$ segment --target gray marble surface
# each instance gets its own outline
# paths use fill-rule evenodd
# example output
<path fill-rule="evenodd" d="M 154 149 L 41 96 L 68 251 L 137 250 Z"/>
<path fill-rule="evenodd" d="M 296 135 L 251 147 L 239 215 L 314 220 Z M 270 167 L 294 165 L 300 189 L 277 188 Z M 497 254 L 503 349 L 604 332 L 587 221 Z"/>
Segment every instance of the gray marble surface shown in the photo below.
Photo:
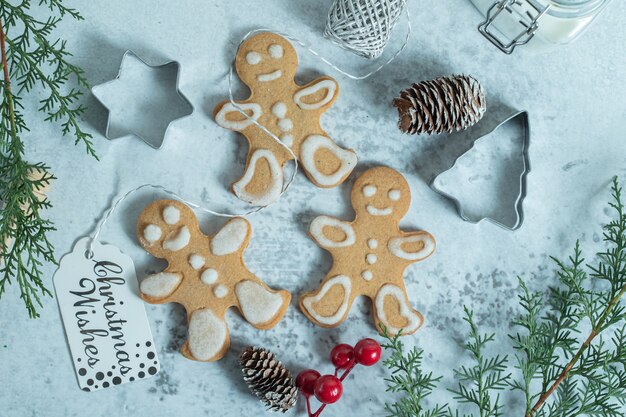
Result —
<path fill-rule="evenodd" d="M 555 281 L 548 255 L 566 256 L 578 237 L 590 256 L 600 238 L 599 228 L 605 221 L 609 179 L 616 174 L 626 183 L 626 148 L 624 135 L 626 84 L 624 47 L 626 4 L 616 0 L 585 36 L 572 45 L 537 54 L 527 50 L 507 57 L 485 41 L 475 29 L 481 17 L 467 0 L 422 0 L 409 2 L 414 30 L 408 48 L 392 65 L 366 81 L 353 81 L 338 74 L 302 51 L 300 81 L 305 82 L 323 73 L 337 77 L 342 89 L 338 101 L 323 118 L 324 127 L 337 142 L 355 149 L 361 158 L 357 171 L 382 163 L 402 171 L 413 189 L 412 208 L 401 224 L 405 229 L 426 229 L 438 238 L 438 252 L 426 262 L 410 267 L 405 277 L 413 305 L 426 316 L 426 325 L 406 342 L 426 350 L 426 366 L 444 377 L 444 387 L 451 382 L 451 369 L 464 361 L 460 345 L 467 331 L 461 320 L 463 304 L 474 309 L 482 329 L 498 332 L 500 342 L 505 343 L 510 320 L 516 312 L 517 276 L 525 278 L 533 288 L 544 288 Z M 68 22 L 61 30 L 93 85 L 115 77 L 123 52 L 130 48 L 154 64 L 177 58 L 182 64 L 181 87 L 196 109 L 193 115 L 173 125 L 166 145 L 158 152 L 133 137 L 109 142 L 101 136 L 105 112 L 91 96 L 84 99 L 90 107 L 86 122 L 94 135 L 100 162 L 93 161 L 49 124 L 31 123 L 32 131 L 26 135 L 28 159 L 48 161 L 57 178 L 49 195 L 55 206 L 47 213 L 60 230 L 50 236 L 60 256 L 70 249 L 76 239 L 89 233 L 115 195 L 146 182 L 161 184 L 217 210 L 244 209 L 226 189 L 241 173 L 246 150 L 244 139 L 215 125 L 210 114 L 215 104 L 228 95 L 225 75 L 239 39 L 249 30 L 260 27 L 276 28 L 294 35 L 356 72 L 367 70 L 369 63 L 334 47 L 320 36 L 331 0 L 219 1 L 113 1 L 71 2 L 83 11 L 85 23 Z M 232 351 L 220 362 L 208 364 L 189 361 L 177 353 L 186 331 L 183 309 L 174 305 L 146 306 L 162 367 L 157 377 L 92 393 L 78 390 L 55 298 L 45 299 L 41 319 L 29 320 L 13 286 L 0 303 L 0 416 L 5 417 L 210 415 L 214 416 L 264 415 L 261 405 L 246 390 L 236 361 L 239 349 L 250 342 L 273 349 L 294 371 L 309 366 L 330 372 L 326 356 L 333 345 L 373 335 L 369 302 L 356 302 L 346 323 L 333 331 L 312 326 L 293 303 L 284 320 L 272 331 L 256 331 L 232 311 L 228 316 L 233 343 Z M 451 204 L 428 188 L 429 181 L 472 145 L 470 139 L 486 131 L 513 109 L 528 109 L 533 130 L 525 225 L 514 233 L 487 223 L 475 225 L 461 221 Z M 353 214 L 348 199 L 351 182 L 332 190 L 318 190 L 301 173 L 280 203 L 252 217 L 253 237 L 245 258 L 250 269 L 269 284 L 298 293 L 315 288 L 330 266 L 331 257 L 305 235 L 309 224 L 318 213 L 348 218 Z M 412 82 L 452 73 L 469 73 L 481 80 L 487 89 L 489 112 L 482 122 L 468 133 L 415 138 L 399 133 L 390 99 Z M 327 416 L 383 415 L 385 372 L 381 366 L 359 370 L 347 380 L 344 398 L 325 412 Z M 142 251 L 134 239 L 134 223 L 144 204 L 163 195 L 147 191 L 132 196 L 113 217 L 101 236 L 103 241 L 114 243 L 133 258 L 140 278 L 163 266 Z M 200 215 L 205 231 L 215 232 L 225 220 Z M 520 397 L 507 399 L 512 415 L 519 415 Z M 388 51 L 398 46 L 404 26 L 399 26 Z M 288 415 L 304 415 L 302 403 Z M 46 266 L 50 280 L 55 267 Z"/>

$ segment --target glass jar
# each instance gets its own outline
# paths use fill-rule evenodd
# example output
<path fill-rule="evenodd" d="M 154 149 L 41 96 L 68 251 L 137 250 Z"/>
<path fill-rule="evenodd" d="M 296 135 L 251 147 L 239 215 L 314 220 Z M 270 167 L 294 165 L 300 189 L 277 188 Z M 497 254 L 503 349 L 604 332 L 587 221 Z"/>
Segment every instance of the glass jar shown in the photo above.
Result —
<path fill-rule="evenodd" d="M 601 13 L 611 0 L 495 0 L 470 0 L 487 19 L 479 26 L 479 31 L 495 45 L 505 53 L 510 54 L 517 46 L 526 44 L 533 39 L 539 38 L 543 44 L 561 45 L 569 43 L 581 35 L 593 20 Z M 532 44 L 536 45 L 540 43 L 534 40 Z"/>

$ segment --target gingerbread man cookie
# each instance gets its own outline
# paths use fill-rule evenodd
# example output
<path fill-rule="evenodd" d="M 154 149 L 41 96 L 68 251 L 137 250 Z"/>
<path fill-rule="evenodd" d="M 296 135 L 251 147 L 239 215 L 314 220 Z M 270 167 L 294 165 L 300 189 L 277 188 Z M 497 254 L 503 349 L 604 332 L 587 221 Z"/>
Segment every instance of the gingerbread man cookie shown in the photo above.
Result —
<path fill-rule="evenodd" d="M 431 255 L 435 249 L 435 238 L 425 231 L 407 232 L 399 230 L 399 223 L 409 209 L 411 199 L 409 185 L 402 175 L 388 167 L 376 167 L 365 172 L 356 181 L 352 190 L 351 201 L 356 214 L 355 221 L 348 222 L 327 216 L 318 216 L 311 224 L 309 233 L 319 246 L 329 251 L 333 258 L 333 266 L 317 291 L 306 293 L 300 297 L 299 304 L 305 315 L 316 324 L 323 327 L 336 327 L 345 320 L 355 298 L 364 295 L 372 300 L 375 324 L 383 323 L 391 334 L 397 334 L 402 328 L 402 334 L 412 334 L 423 324 L 423 316 L 410 306 L 403 279 L 404 270 L 412 263 L 420 261 Z"/>
<path fill-rule="evenodd" d="M 258 329 L 270 329 L 280 321 L 288 308 L 291 297 L 289 291 L 273 291 L 248 270 L 243 262 L 242 255 L 250 240 L 251 230 L 249 222 L 243 218 L 233 218 L 213 237 L 206 236 L 200 229 L 196 216 L 190 208 L 180 202 L 172 200 L 158 200 L 146 207 L 139 217 L 137 225 L 137 236 L 142 246 L 155 257 L 167 260 L 168 266 L 164 271 L 147 277 L 140 284 L 141 297 L 147 302 L 155 304 L 174 302 L 183 305 L 187 312 L 188 320 L 188 339 L 180 350 L 187 358 L 200 361 L 215 361 L 223 357 L 231 344 L 225 317 L 226 311 L 233 306 L 237 307 L 245 319 Z"/>
<path fill-rule="evenodd" d="M 253 36 L 244 41 L 238 50 L 235 62 L 238 75 L 251 91 L 250 98 L 236 104 L 253 119 L 272 133 L 294 152 L 309 179 L 318 186 L 327 188 L 336 186 L 345 180 L 357 163 L 356 154 L 337 145 L 320 126 L 320 117 L 336 100 L 339 90 L 337 82 L 329 77 L 322 77 L 304 86 L 297 85 L 294 80 L 298 65 L 298 59 L 295 49 L 285 38 L 273 33 L 265 32 Z M 232 185 L 232 190 L 240 199 L 256 205 L 266 205 L 280 197 L 284 182 L 283 165 L 294 157 L 286 149 L 251 120 L 243 116 L 231 102 L 225 101 L 215 107 L 214 115 L 216 122 L 221 126 L 241 133 L 248 139 L 249 147 L 246 168 L 242 177 Z"/>

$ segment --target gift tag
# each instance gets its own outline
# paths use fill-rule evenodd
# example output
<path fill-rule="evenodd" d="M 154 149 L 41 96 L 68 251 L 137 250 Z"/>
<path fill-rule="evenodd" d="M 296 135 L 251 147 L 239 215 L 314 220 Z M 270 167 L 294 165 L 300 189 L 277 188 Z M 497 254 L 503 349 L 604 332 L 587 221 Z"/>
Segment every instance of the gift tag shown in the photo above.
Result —
<path fill-rule="evenodd" d="M 89 254 L 89 236 L 78 241 L 71 252 L 63 257 L 53 279 L 57 298 L 79 385 L 83 391 L 92 391 L 153 376 L 159 371 L 159 364 L 143 302 L 139 296 L 137 277 L 132 259 L 112 245 L 104 245 L 95 241 Z"/>

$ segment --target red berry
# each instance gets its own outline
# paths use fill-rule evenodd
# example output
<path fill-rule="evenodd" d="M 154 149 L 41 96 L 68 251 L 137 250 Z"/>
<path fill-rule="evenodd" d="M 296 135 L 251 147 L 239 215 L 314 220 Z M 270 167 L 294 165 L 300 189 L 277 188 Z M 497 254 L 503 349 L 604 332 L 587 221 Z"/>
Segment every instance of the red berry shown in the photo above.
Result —
<path fill-rule="evenodd" d="M 321 403 L 326 404 L 330 404 L 334 403 L 339 400 L 341 396 L 343 391 L 343 387 L 341 382 L 336 376 L 332 375 L 326 375 L 319 377 L 315 383 L 314 392 L 315 396 Z"/>
<path fill-rule="evenodd" d="M 305 396 L 309 396 L 314 394 L 314 387 L 316 382 L 320 377 L 321 374 L 317 371 L 312 369 L 306 369 L 299 373 L 296 379 L 296 385 Z"/>
<path fill-rule="evenodd" d="M 338 369 L 344 369 L 350 367 L 354 362 L 354 351 L 353 347 L 347 344 L 339 344 L 333 348 L 330 354 L 330 358 L 334 366 Z"/>
<path fill-rule="evenodd" d="M 358 342 L 354 347 L 355 359 L 357 363 L 367 366 L 371 366 L 378 362 L 380 359 L 382 351 L 380 344 L 376 341 L 370 338 L 366 338 Z"/>

